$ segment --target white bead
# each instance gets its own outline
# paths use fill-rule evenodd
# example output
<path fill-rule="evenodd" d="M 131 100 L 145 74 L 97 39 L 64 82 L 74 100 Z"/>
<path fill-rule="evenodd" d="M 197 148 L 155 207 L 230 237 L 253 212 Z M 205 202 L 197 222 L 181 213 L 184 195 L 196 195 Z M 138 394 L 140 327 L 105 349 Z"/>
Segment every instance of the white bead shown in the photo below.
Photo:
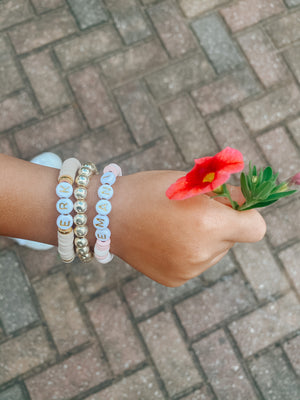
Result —
<path fill-rule="evenodd" d="M 108 253 L 107 257 L 104 259 L 103 260 L 96 257 L 97 261 L 101 263 L 101 264 L 105 264 L 110 262 L 113 258 L 113 255 L 110 253 Z"/>
<path fill-rule="evenodd" d="M 95 258 L 96 257 L 100 257 L 107 256 L 109 252 L 109 248 L 108 250 L 101 250 L 103 251 L 96 249 L 94 249 Z"/>
<path fill-rule="evenodd" d="M 112 198 L 114 192 L 112 186 L 105 184 L 106 185 L 101 185 L 98 190 L 98 196 L 100 199 L 104 199 L 108 200 Z"/>
<path fill-rule="evenodd" d="M 57 222 L 57 227 L 62 230 L 67 230 L 72 227 L 73 223 L 73 219 L 71 215 L 60 215 L 57 219 L 56 224 Z"/>
<path fill-rule="evenodd" d="M 63 198 L 70 198 L 73 193 L 73 188 L 71 184 L 67 182 L 60 182 L 56 187 L 56 193 L 58 197 Z"/>
<path fill-rule="evenodd" d="M 105 200 L 101 200 L 97 202 L 96 206 L 96 210 L 98 214 L 105 215 L 109 214 L 112 208 L 111 203 L 109 201 Z"/>
<path fill-rule="evenodd" d="M 106 241 L 110 238 L 111 234 L 111 231 L 107 228 L 103 229 L 97 229 L 95 233 L 96 238 L 100 240 L 101 241 Z"/>
<path fill-rule="evenodd" d="M 112 185 L 114 184 L 116 180 L 116 176 L 111 172 L 107 172 L 105 173 L 101 176 L 100 180 L 102 184 L 107 184 Z"/>
<path fill-rule="evenodd" d="M 79 161 L 75 158 L 70 158 L 66 160 L 65 160 L 62 165 L 59 176 L 59 180 L 61 176 L 70 176 L 74 182 L 76 174 L 76 173 L 78 169 L 79 169 L 81 165 Z"/>
<path fill-rule="evenodd" d="M 72 212 L 73 208 L 73 203 L 70 199 L 66 198 L 66 199 L 61 198 L 61 199 L 57 201 L 56 206 L 57 211 L 61 214 L 69 214 Z"/>

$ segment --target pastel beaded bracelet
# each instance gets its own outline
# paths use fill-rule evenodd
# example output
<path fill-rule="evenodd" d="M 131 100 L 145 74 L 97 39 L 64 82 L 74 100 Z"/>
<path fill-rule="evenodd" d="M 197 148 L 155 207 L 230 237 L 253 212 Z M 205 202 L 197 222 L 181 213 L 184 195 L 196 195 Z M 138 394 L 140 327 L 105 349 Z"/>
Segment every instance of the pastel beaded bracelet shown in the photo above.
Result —
<path fill-rule="evenodd" d="M 56 208 L 60 215 L 58 217 L 56 222 L 58 229 L 58 252 L 61 258 L 65 263 L 69 263 L 73 261 L 75 257 L 74 247 L 73 243 L 74 239 L 73 222 L 72 216 L 70 215 L 73 209 L 73 203 L 70 198 L 73 193 L 73 184 L 77 171 L 81 165 L 79 161 L 75 158 L 69 158 L 63 162 L 58 179 L 58 184 L 56 188 L 56 193 L 59 198 L 56 204 Z"/>
<path fill-rule="evenodd" d="M 97 239 L 94 249 L 94 255 L 97 261 L 103 264 L 110 262 L 114 256 L 110 252 L 111 235 L 111 231 L 108 227 L 109 223 L 109 219 L 108 215 L 110 212 L 112 207 L 110 201 L 109 201 L 112 197 L 114 192 L 112 186 L 116 182 L 116 177 L 122 175 L 122 171 L 120 167 L 116 164 L 112 163 L 104 168 L 102 177 L 100 179 L 101 185 L 98 190 L 98 196 L 100 200 L 97 202 L 96 207 L 97 214 L 93 221 L 93 224 L 96 229 L 95 235 Z"/>
<path fill-rule="evenodd" d="M 74 222 L 76 226 L 74 230 L 76 237 L 74 242 L 76 249 L 76 253 L 81 261 L 85 263 L 91 261 L 93 256 L 90 250 L 87 237 L 86 237 L 88 232 L 86 210 L 87 212 L 87 204 L 86 200 L 87 194 L 87 187 L 89 183 L 89 177 L 93 174 L 97 174 L 98 172 L 94 163 L 88 162 L 82 164 L 78 172 L 78 175 L 75 181 L 78 185 L 74 191 L 74 195 L 77 201 L 74 204 L 74 209 L 77 214 L 76 214 L 74 218 Z"/>

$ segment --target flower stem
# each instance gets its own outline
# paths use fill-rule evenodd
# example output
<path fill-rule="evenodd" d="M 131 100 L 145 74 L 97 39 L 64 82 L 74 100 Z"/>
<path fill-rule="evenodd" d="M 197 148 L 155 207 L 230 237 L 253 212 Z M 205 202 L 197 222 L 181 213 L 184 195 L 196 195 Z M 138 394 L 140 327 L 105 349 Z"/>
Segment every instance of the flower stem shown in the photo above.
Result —
<path fill-rule="evenodd" d="M 233 209 L 237 210 L 239 206 L 237 202 L 233 200 L 232 199 L 230 193 L 227 188 L 226 184 L 223 184 L 222 186 L 225 197 L 227 197 L 229 200 L 231 204 Z"/>

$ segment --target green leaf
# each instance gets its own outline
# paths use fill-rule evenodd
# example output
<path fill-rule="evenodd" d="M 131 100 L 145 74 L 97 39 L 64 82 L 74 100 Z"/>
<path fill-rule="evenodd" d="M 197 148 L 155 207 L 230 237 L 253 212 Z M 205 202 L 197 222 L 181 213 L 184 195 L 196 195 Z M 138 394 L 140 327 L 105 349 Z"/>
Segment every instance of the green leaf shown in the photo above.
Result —
<path fill-rule="evenodd" d="M 273 188 L 273 183 L 268 181 L 263 183 L 258 187 L 256 196 L 255 197 L 259 200 L 264 200 L 268 198 Z"/>
<path fill-rule="evenodd" d="M 273 176 L 273 171 L 271 167 L 268 167 L 264 169 L 263 174 L 263 180 L 266 181 L 270 180 Z"/>
<path fill-rule="evenodd" d="M 273 203 L 277 201 L 278 200 L 271 200 L 273 201 L 268 201 L 260 202 L 253 204 L 251 204 L 251 205 L 247 207 L 247 205 L 244 209 L 244 206 L 241 210 L 243 211 L 248 210 L 255 208 L 258 208 L 265 207 L 272 204 Z"/>
<path fill-rule="evenodd" d="M 282 192 L 270 194 L 270 196 L 266 199 L 269 200 L 273 200 L 285 197 L 290 195 L 298 191 L 296 190 L 292 190 L 290 191 Z"/>
<path fill-rule="evenodd" d="M 247 180 L 245 173 L 242 172 L 241 174 L 240 181 L 241 186 L 241 190 L 246 200 L 246 201 L 251 198 L 251 192 L 250 192 Z"/>

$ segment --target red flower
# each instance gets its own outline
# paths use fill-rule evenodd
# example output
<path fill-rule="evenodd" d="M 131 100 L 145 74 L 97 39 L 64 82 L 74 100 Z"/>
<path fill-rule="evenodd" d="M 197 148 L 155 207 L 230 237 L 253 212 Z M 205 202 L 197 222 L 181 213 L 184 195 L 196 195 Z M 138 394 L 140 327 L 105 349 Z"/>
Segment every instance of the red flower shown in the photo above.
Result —
<path fill-rule="evenodd" d="M 232 173 L 240 172 L 244 167 L 243 156 L 239 151 L 229 147 L 226 148 L 212 157 L 206 157 L 195 160 L 195 165 L 192 170 L 183 177 L 180 178 L 166 190 L 166 194 L 169 199 L 181 200 L 203 193 L 210 192 L 226 182 Z"/>

